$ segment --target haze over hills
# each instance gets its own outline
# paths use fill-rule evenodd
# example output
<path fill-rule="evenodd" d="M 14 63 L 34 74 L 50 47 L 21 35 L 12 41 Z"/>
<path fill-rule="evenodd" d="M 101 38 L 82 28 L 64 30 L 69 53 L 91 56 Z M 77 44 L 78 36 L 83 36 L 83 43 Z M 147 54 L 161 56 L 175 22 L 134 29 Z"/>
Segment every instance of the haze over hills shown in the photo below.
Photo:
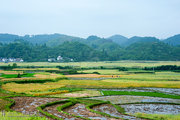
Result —
<path fill-rule="evenodd" d="M 180 45 L 180 34 L 176 35 L 175 35 L 164 40 L 164 42 L 174 46 Z"/>
<path fill-rule="evenodd" d="M 161 41 L 157 38 L 153 37 L 142 37 L 136 36 L 129 38 L 125 37 L 121 35 L 114 35 L 110 37 L 106 38 L 101 38 L 97 36 L 90 36 L 86 39 L 78 37 L 70 36 L 62 34 L 58 34 L 56 33 L 54 34 L 46 34 L 32 35 L 28 35 L 22 36 L 10 34 L 0 34 L 0 42 L 3 43 L 8 43 L 13 42 L 18 39 L 24 40 L 29 42 L 33 44 L 46 44 L 49 46 L 56 46 L 61 44 L 66 41 L 75 41 L 91 45 L 95 44 L 95 43 L 100 44 L 104 43 L 102 42 L 107 42 L 111 43 L 112 42 L 117 44 L 121 46 L 128 46 L 134 43 L 139 42 L 156 42 Z M 180 45 L 180 34 L 178 34 L 163 40 L 162 41 L 171 45 L 175 46 Z M 96 42 L 94 43 L 92 42 Z"/>
<path fill-rule="evenodd" d="M 120 45 L 124 45 L 128 40 L 129 39 L 121 35 L 114 35 L 108 38 L 109 39 L 110 39 L 114 42 Z"/>
<path fill-rule="evenodd" d="M 123 36 L 119 35 L 114 35 L 110 37 L 106 38 L 101 38 L 97 36 L 90 36 L 86 38 L 75 37 L 61 34 L 52 34 L 30 35 L 21 36 L 9 34 L 0 34 L 0 57 L 4 57 L 6 58 L 11 57 L 22 58 L 26 61 L 47 61 L 48 58 L 55 58 L 60 55 L 67 58 L 71 58 L 75 61 L 89 61 L 112 60 L 180 60 L 180 35 L 176 35 L 168 38 L 164 40 L 160 40 L 154 37 L 141 37 L 135 36 L 131 38 L 127 38 Z"/>

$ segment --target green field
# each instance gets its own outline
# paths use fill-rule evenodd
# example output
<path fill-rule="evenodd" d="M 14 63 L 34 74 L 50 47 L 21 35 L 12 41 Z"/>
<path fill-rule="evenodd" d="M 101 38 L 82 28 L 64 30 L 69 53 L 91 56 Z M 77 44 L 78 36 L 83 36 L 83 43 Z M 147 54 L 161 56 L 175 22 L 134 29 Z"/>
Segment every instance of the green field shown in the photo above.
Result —
<path fill-rule="evenodd" d="M 150 81 L 180 81 L 180 73 L 174 72 L 157 72 L 154 74 L 135 74 L 123 75 L 119 78 L 115 78 L 118 80 L 135 80 Z"/>
<path fill-rule="evenodd" d="M 167 98 L 180 99 L 180 96 L 175 95 L 171 95 L 162 93 L 154 92 L 140 92 L 126 91 L 101 91 L 104 96 L 115 95 L 126 95 L 141 96 L 145 96 L 156 97 Z"/>
<path fill-rule="evenodd" d="M 87 67 L 85 68 L 92 67 L 98 67 L 102 66 L 107 67 L 149 67 L 153 66 L 168 65 L 175 65 L 180 66 L 180 61 L 113 61 L 115 62 L 111 61 L 106 61 L 104 62 L 78 62 L 62 63 L 57 63 L 41 62 L 28 62 L 30 63 L 25 62 L 21 63 L 17 63 L 18 66 L 43 66 L 48 67 L 48 66 L 50 67 L 55 66 L 53 67 L 58 66 L 68 66 L 83 67 Z M 11 64 L 11 65 L 14 63 L 0 63 L 0 66 Z"/>
<path fill-rule="evenodd" d="M 0 75 L 0 77 L 7 78 L 18 78 L 18 74 L 4 74 Z M 19 77 L 34 77 L 34 73 L 27 73 L 25 74 L 20 74 Z"/>
<path fill-rule="evenodd" d="M 78 71 L 79 73 L 83 72 L 84 73 L 90 73 L 91 74 L 96 72 L 101 74 L 104 75 L 120 75 L 129 74 L 127 73 L 122 71 L 111 69 L 106 70 L 98 69 L 93 69 L 89 70 L 84 70 Z"/>

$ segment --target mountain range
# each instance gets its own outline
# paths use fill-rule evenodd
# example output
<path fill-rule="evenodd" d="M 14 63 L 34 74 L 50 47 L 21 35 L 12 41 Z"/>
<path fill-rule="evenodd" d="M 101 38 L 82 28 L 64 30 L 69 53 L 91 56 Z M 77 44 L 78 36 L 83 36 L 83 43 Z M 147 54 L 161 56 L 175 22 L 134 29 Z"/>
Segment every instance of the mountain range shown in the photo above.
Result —
<path fill-rule="evenodd" d="M 129 38 L 125 37 L 121 35 L 114 35 L 110 37 L 106 38 L 101 38 L 97 36 L 90 36 L 87 38 L 83 38 L 65 35 L 55 33 L 57 34 L 28 35 L 22 36 L 10 34 L 0 34 L 0 57 L 18 57 L 22 58 L 26 61 L 47 61 L 48 58 L 56 57 L 56 56 L 60 55 L 64 57 L 72 58 L 76 61 L 89 61 L 110 60 L 180 60 L 180 34 L 173 36 L 163 40 L 153 37 L 142 37 L 136 36 Z"/>
<path fill-rule="evenodd" d="M 173 36 L 163 40 L 159 40 L 158 38 L 152 37 L 142 37 L 136 36 L 129 38 L 125 37 L 121 35 L 114 35 L 110 37 L 106 38 L 101 38 L 97 36 L 90 36 L 86 39 L 78 37 L 71 36 L 60 34 L 54 33 L 56 34 L 48 34 L 32 35 L 28 35 L 22 36 L 10 34 L 0 34 L 0 42 L 3 43 L 8 43 L 13 42 L 17 40 L 24 40 L 29 42 L 33 44 L 45 44 L 49 46 L 57 46 L 65 42 L 66 41 L 76 41 L 82 43 L 91 45 L 95 45 L 94 42 L 98 44 L 101 44 L 105 42 L 110 43 L 115 43 L 121 46 L 122 47 L 126 47 L 134 43 L 139 42 L 159 42 L 161 41 L 165 43 L 168 43 L 169 45 L 176 46 L 180 45 L 180 34 L 176 35 Z"/>

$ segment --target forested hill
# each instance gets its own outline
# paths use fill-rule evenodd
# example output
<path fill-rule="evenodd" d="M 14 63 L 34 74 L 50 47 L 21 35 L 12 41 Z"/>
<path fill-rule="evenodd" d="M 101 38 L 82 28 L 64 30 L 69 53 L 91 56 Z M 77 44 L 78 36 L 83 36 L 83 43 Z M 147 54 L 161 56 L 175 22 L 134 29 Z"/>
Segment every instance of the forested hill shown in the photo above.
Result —
<path fill-rule="evenodd" d="M 42 35 L 36 35 L 32 36 L 26 35 L 27 36 L 22 36 L 7 34 L 0 34 L 0 58 L 11 58 L 9 57 L 18 58 L 22 58 L 26 61 L 47 61 L 48 58 L 57 58 L 57 56 L 61 56 L 64 58 L 72 59 L 75 61 L 89 61 L 120 60 L 180 60 L 180 52 L 179 35 L 174 36 L 162 41 L 154 37 L 133 37 L 129 39 L 125 37 L 119 35 L 115 35 L 111 37 L 107 38 L 102 38 L 95 36 L 90 36 L 86 39 L 70 36 L 60 34 Z"/>
<path fill-rule="evenodd" d="M 126 47 L 134 43 L 141 42 L 156 42 L 161 41 L 168 44 L 173 46 L 177 46 L 180 45 L 180 34 L 176 35 L 173 36 L 163 40 L 159 40 L 158 38 L 152 37 L 144 37 L 136 36 L 129 38 L 125 37 L 121 35 L 114 35 L 110 37 L 106 38 L 102 38 L 95 36 L 89 36 L 87 39 L 78 37 L 70 36 L 62 34 L 56 34 L 58 33 L 52 34 L 48 34 L 30 35 L 21 36 L 10 34 L 1 34 L 0 32 L 0 42 L 3 43 L 9 43 L 13 42 L 17 40 L 22 40 L 26 41 L 35 45 L 36 44 L 41 45 L 45 44 L 48 46 L 53 47 L 62 44 L 67 41 L 71 41 L 75 42 L 76 41 L 85 44 L 90 45 L 93 47 L 102 46 L 101 44 L 105 42 L 106 43 L 112 44 L 117 44 L 122 47 Z"/>

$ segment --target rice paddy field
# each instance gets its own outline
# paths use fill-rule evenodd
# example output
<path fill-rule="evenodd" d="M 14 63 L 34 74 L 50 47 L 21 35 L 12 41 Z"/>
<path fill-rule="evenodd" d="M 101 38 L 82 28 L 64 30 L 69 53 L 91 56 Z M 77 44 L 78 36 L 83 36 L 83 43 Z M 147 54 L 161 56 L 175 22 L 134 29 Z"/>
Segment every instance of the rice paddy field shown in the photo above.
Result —
<path fill-rule="evenodd" d="M 112 61 L 114 62 L 110 61 L 106 61 L 104 62 L 79 62 L 57 63 L 41 62 L 34 62 L 28 63 L 24 62 L 20 63 L 17 63 L 18 66 L 44 66 L 46 67 L 51 66 L 49 67 L 55 66 L 53 67 L 58 66 L 72 66 L 89 67 L 98 67 L 102 66 L 107 67 L 119 67 L 117 66 L 126 67 L 147 67 L 152 66 L 169 65 L 175 65 L 179 66 L 180 65 L 180 61 Z M 11 64 L 11 65 L 14 63 L 0 63 L 0 66 Z"/>
<path fill-rule="evenodd" d="M 86 62 L 56 63 L 17 63 L 18 67 L 10 70 L 0 70 L 0 108 L 1 114 L 0 119 L 9 120 L 19 120 L 18 117 L 8 117 L 13 115 L 20 116 L 22 120 L 43 120 L 47 119 L 52 120 L 125 120 L 123 119 L 132 120 L 180 120 L 180 72 L 168 70 L 154 71 L 146 71 L 141 68 L 164 65 L 173 65 L 180 66 L 180 61 L 122 61 L 110 62 Z M 125 67 L 129 69 L 123 71 L 119 70 L 117 67 Z M 0 63 L 0 66 L 5 66 L 12 63 Z M 55 66 L 66 66 L 67 68 L 60 69 Z M 103 67 L 107 67 L 104 70 Z M 76 72 L 70 72 L 72 71 L 78 71 Z"/>

